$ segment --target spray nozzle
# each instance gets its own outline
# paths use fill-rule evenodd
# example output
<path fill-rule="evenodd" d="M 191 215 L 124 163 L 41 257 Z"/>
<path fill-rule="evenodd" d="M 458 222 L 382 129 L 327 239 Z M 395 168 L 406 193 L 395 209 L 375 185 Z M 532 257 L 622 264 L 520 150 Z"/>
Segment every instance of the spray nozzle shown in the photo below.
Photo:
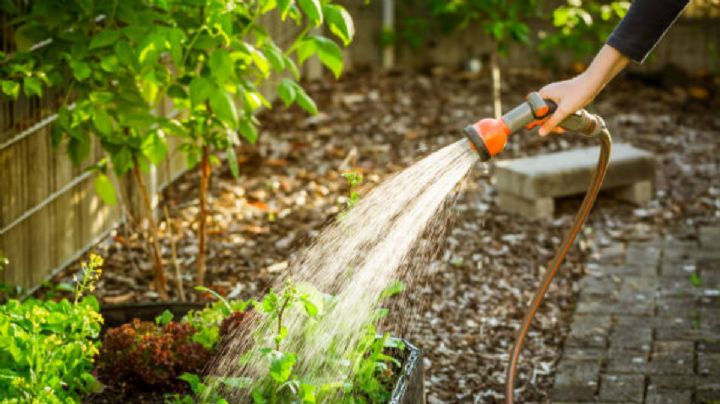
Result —
<path fill-rule="evenodd" d="M 552 100 L 543 99 L 537 91 L 528 95 L 526 101 L 506 113 L 499 119 L 486 118 L 466 127 L 465 132 L 474 150 L 477 151 L 482 161 L 487 161 L 503 150 L 507 142 L 507 136 L 524 128 L 531 129 L 544 123 L 555 110 L 557 106 Z M 605 126 L 601 118 L 584 110 L 579 110 L 561 122 L 560 127 L 564 129 L 580 133 L 589 136 L 594 136 Z"/>

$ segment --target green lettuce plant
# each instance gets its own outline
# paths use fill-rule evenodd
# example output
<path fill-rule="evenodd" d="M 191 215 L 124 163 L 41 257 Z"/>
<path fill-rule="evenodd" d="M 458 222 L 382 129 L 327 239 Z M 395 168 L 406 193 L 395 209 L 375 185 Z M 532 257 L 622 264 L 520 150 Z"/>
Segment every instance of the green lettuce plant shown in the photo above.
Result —
<path fill-rule="evenodd" d="M 81 276 L 77 283 L 74 300 L 44 301 L 33 299 L 22 301 L 12 299 L 0 307 L 0 401 L 10 403 L 63 403 L 80 401 L 84 394 L 96 390 L 99 384 L 93 375 L 93 358 L 98 352 L 98 339 L 102 322 L 97 300 L 87 293 L 92 291 L 101 273 L 102 259 L 92 254 L 88 263 L 82 265 Z"/>

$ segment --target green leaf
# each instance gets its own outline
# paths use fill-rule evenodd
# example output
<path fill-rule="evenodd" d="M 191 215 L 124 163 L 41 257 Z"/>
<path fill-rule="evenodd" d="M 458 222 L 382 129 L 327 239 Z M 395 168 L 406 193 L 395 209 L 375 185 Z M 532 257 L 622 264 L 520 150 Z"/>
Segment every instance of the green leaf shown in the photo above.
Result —
<path fill-rule="evenodd" d="M 249 111 L 252 112 L 264 106 L 269 108 L 271 105 L 260 92 L 254 91 L 245 91 L 243 94 L 244 98 L 245 106 L 249 107 Z"/>
<path fill-rule="evenodd" d="M 327 38 L 320 36 L 313 36 L 314 43 L 315 41 L 318 56 L 323 64 L 332 71 L 336 79 L 339 78 L 343 68 L 343 56 L 341 48 L 333 41 Z"/>
<path fill-rule="evenodd" d="M 355 27 L 352 18 L 346 9 L 339 5 L 331 4 L 327 4 L 323 6 L 326 23 L 329 27 L 331 32 L 340 38 L 345 46 L 349 45 L 353 38 L 355 33 Z"/>
<path fill-rule="evenodd" d="M 191 82 L 189 88 L 191 104 L 193 108 L 204 103 L 210 96 L 214 91 L 214 87 L 212 83 L 207 79 L 203 77 L 194 77 Z"/>
<path fill-rule="evenodd" d="M 304 90 L 301 86 L 295 83 L 295 87 L 297 95 L 296 101 L 299 106 L 312 115 L 316 115 L 318 112 L 316 104 Z"/>
<path fill-rule="evenodd" d="M 253 62 L 260 72 L 264 77 L 268 75 L 270 70 L 270 65 L 267 59 L 263 53 L 253 47 L 248 46 L 250 53 L 251 58 Z"/>
<path fill-rule="evenodd" d="M 25 52 L 29 51 L 33 45 L 35 45 L 36 41 L 33 37 L 33 24 L 29 23 L 21 26 L 16 29 L 14 33 L 14 40 L 18 51 Z"/>
<path fill-rule="evenodd" d="M 263 297 L 261 305 L 263 311 L 268 314 L 274 313 L 278 309 L 279 301 L 277 294 L 275 293 L 273 289 L 270 289 L 268 293 Z"/>
<path fill-rule="evenodd" d="M 122 147 L 119 151 L 111 154 L 111 160 L 115 174 L 119 176 L 127 172 L 133 168 L 133 163 L 132 154 L 130 150 L 126 147 Z"/>
<path fill-rule="evenodd" d="M 319 311 L 318 307 L 308 297 L 304 296 L 301 299 L 304 308 L 308 316 L 312 317 L 316 317 Z"/>
<path fill-rule="evenodd" d="M 117 57 L 119 62 L 123 65 L 130 68 L 134 67 L 134 59 L 135 61 L 134 53 L 128 42 L 123 40 L 116 43 L 114 47 L 115 54 Z"/>
<path fill-rule="evenodd" d="M 294 0 L 277 0 L 277 1 L 281 15 L 281 20 L 285 22 L 287 15 L 290 10 L 292 5 L 294 4 Z"/>
<path fill-rule="evenodd" d="M 234 64 L 228 52 L 223 49 L 216 49 L 211 55 L 208 62 L 213 75 L 218 83 L 222 85 L 229 80 L 235 78 Z"/>
<path fill-rule="evenodd" d="M 95 108 L 93 115 L 93 123 L 95 127 L 101 134 L 106 135 L 110 135 L 113 130 L 113 126 L 111 118 L 105 110 L 101 108 Z"/>
<path fill-rule="evenodd" d="M 222 90 L 212 91 L 209 98 L 210 100 L 210 105 L 214 114 L 225 124 L 232 129 L 237 129 L 238 123 L 238 112 L 234 101 L 230 93 Z"/>
<path fill-rule="evenodd" d="M 142 143 L 141 148 L 143 155 L 155 165 L 159 165 L 165 157 L 167 153 L 167 144 L 158 131 L 154 131 L 145 138 Z"/>
<path fill-rule="evenodd" d="M 170 30 L 167 36 L 170 46 L 170 53 L 174 63 L 178 67 L 182 63 L 183 51 L 184 51 L 182 42 L 185 40 L 185 33 L 180 28 L 174 28 Z"/>
<path fill-rule="evenodd" d="M 309 19 L 315 26 L 319 26 L 323 21 L 323 16 L 321 4 L 320 0 L 298 0 L 298 3 L 302 11 L 306 14 Z"/>
<path fill-rule="evenodd" d="M 315 53 L 317 49 L 315 41 L 311 38 L 305 38 L 299 42 L 297 49 L 297 53 L 298 61 L 301 65 L 310 57 Z"/>
<path fill-rule="evenodd" d="M 120 36 L 120 32 L 116 30 L 110 29 L 106 29 L 94 35 L 89 45 L 89 49 L 94 49 L 103 47 L 108 46 L 116 42 Z"/>
<path fill-rule="evenodd" d="M 297 94 L 295 88 L 295 84 L 292 80 L 285 78 L 280 83 L 277 89 L 278 95 L 286 107 L 291 105 L 295 101 Z"/>
<path fill-rule="evenodd" d="M 232 313 L 233 309 L 229 302 L 221 295 L 217 292 L 209 288 L 202 286 L 196 286 L 194 289 L 198 291 L 208 293 L 217 299 L 222 303 L 223 311 L 224 315 L 229 315 Z"/>
<path fill-rule="evenodd" d="M 189 384 L 190 384 L 191 388 L 192 391 L 197 393 L 198 386 L 202 384 L 202 383 L 201 379 L 197 375 L 185 372 L 180 377 L 179 375 L 178 379 L 185 381 Z"/>
<path fill-rule="evenodd" d="M 67 151 L 74 165 L 78 165 L 89 155 L 91 143 L 88 134 L 84 132 L 72 134 L 67 144 Z"/>
<path fill-rule="evenodd" d="M 104 174 L 99 173 L 95 178 L 94 185 L 97 194 L 98 194 L 105 204 L 112 205 L 116 204 L 116 196 L 115 189 L 113 185 L 111 180 Z"/>
<path fill-rule="evenodd" d="M 242 119 L 239 124 L 239 128 L 238 129 L 241 135 L 250 143 L 254 145 L 257 141 L 258 135 L 255 127 L 249 119 Z"/>
<path fill-rule="evenodd" d="M 406 285 L 400 281 L 395 281 L 385 288 L 381 294 L 381 299 L 397 295 L 401 293 L 406 289 Z"/>
<path fill-rule="evenodd" d="M 185 90 L 182 86 L 175 84 L 174 84 L 169 87 L 166 94 L 172 98 L 180 99 L 184 99 L 188 96 Z"/>
<path fill-rule="evenodd" d="M 226 150 L 226 156 L 230 170 L 234 178 L 239 178 L 239 170 L 237 156 L 234 147 L 231 143 Z"/>
<path fill-rule="evenodd" d="M 289 71 L 290 70 L 293 76 L 296 80 L 300 80 L 300 74 L 299 70 L 297 66 L 291 57 L 287 56 L 284 56 L 285 64 L 285 65 Z"/>
<path fill-rule="evenodd" d="M 34 77 L 25 77 L 23 80 L 23 89 L 26 96 L 29 97 L 34 96 L 32 95 L 41 96 L 42 94 L 42 84 L 40 80 Z"/>
<path fill-rule="evenodd" d="M 283 326 L 280 329 L 279 334 L 274 337 L 274 340 L 275 344 L 279 344 L 286 338 L 288 334 L 288 330 L 287 327 Z"/>
<path fill-rule="evenodd" d="M 100 65 L 103 70 L 110 73 L 116 72 L 119 66 L 119 60 L 117 56 L 113 54 L 107 55 L 101 58 Z"/>
<path fill-rule="evenodd" d="M 690 276 L 690 280 L 691 284 L 695 287 L 701 287 L 703 284 L 703 282 L 697 272 L 692 272 Z"/>
<path fill-rule="evenodd" d="M 289 379 L 293 367 L 297 359 L 296 355 L 292 353 L 282 353 L 277 351 L 273 353 L 273 357 L 271 360 L 270 375 L 276 383 L 283 383 Z"/>
<path fill-rule="evenodd" d="M 316 392 L 317 388 L 314 384 L 302 383 L 300 385 L 300 398 L 303 404 L 315 404 L 317 401 Z"/>
<path fill-rule="evenodd" d="M 263 53 L 269 62 L 273 69 L 277 72 L 282 72 L 285 67 L 285 62 L 281 50 L 275 46 L 272 42 L 263 47 Z"/>
<path fill-rule="evenodd" d="M 161 315 L 157 316 L 155 319 L 156 324 L 161 325 L 159 326 L 164 326 L 170 323 L 174 317 L 173 313 L 166 309 L 166 310 L 163 311 Z"/>
<path fill-rule="evenodd" d="M 20 86 L 18 82 L 7 80 L 2 80 L 0 83 L 3 93 L 13 99 L 17 99 L 19 94 Z"/>
<path fill-rule="evenodd" d="M 91 73 L 90 67 L 87 63 L 74 59 L 69 60 L 69 64 L 74 76 L 78 81 L 82 81 L 90 77 Z"/>

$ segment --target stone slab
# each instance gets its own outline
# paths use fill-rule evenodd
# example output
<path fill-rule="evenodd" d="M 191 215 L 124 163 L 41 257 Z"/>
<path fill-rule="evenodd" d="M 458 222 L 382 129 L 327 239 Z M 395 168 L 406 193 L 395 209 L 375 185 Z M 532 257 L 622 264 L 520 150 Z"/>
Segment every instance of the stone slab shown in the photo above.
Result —
<path fill-rule="evenodd" d="M 691 391 L 687 390 L 663 390 L 654 385 L 649 385 L 647 395 L 646 404 L 691 404 Z"/>
<path fill-rule="evenodd" d="M 618 401 L 639 403 L 643 402 L 645 387 L 644 375 L 623 375 L 607 374 L 609 375 L 602 375 L 598 399 L 602 401 L 618 402 Z"/>
<path fill-rule="evenodd" d="M 589 147 L 517 159 L 497 161 L 496 168 L 497 189 L 501 192 L 517 195 L 527 199 L 552 198 L 579 194 L 585 192 L 598 158 L 599 147 Z M 634 147 L 628 144 L 615 144 L 613 148 L 607 173 L 603 185 L 603 189 L 615 188 L 643 181 L 655 181 L 655 159 L 652 153 Z"/>
<path fill-rule="evenodd" d="M 598 362 L 594 361 L 561 361 L 555 379 L 552 395 L 554 401 L 592 401 L 597 391 L 598 383 L 598 377 L 600 370 L 600 366 Z"/>

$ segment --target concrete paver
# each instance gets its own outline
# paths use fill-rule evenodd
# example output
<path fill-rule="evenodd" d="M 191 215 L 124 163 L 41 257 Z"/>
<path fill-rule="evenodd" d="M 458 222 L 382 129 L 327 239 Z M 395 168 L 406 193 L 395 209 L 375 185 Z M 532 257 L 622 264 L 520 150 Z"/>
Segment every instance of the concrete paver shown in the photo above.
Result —
<path fill-rule="evenodd" d="M 678 403 L 712 403 L 720 399 L 720 226 L 705 226 L 698 230 L 697 241 L 685 241 L 668 238 L 651 242 L 632 242 L 606 249 L 600 253 L 599 263 L 588 263 L 588 272 L 581 281 L 576 310 L 558 367 L 551 402 L 629 402 L 651 404 Z"/>

